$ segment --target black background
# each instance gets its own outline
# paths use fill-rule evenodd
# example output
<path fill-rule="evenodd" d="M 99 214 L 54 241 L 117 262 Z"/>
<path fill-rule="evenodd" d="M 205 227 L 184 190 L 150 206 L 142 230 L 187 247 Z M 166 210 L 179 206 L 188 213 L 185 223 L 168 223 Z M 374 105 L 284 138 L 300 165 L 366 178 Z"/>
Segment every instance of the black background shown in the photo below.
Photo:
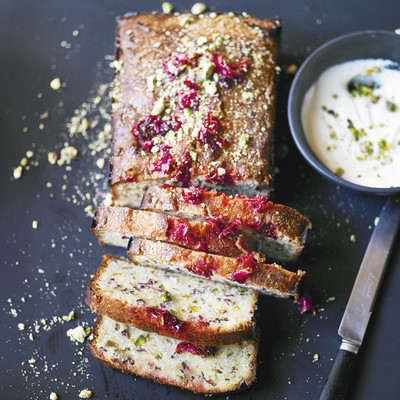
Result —
<path fill-rule="evenodd" d="M 75 346 L 66 335 L 66 331 L 85 321 L 92 323 L 94 317 L 84 304 L 85 287 L 106 249 L 100 248 L 89 232 L 90 220 L 82 209 L 92 201 L 73 201 L 76 188 L 97 170 L 92 157 L 81 157 L 72 163 L 70 171 L 47 163 L 47 152 L 59 147 L 65 140 L 65 123 L 89 96 L 97 85 L 112 80 L 105 56 L 113 54 L 114 17 L 129 11 L 152 11 L 161 9 L 160 1 L 64 0 L 0 0 L 0 211 L 0 245 L 2 260 L 0 275 L 0 399 L 48 398 L 51 391 L 57 392 L 60 399 L 76 399 L 81 389 L 88 387 L 100 399 L 192 399 L 197 397 L 187 391 L 160 385 L 111 370 L 93 359 L 84 346 Z M 340 343 L 337 329 L 359 265 L 371 234 L 374 220 L 384 203 L 385 198 L 369 196 L 342 189 L 322 178 L 306 164 L 293 144 L 287 124 L 286 100 L 292 78 L 284 69 L 292 63 L 300 64 L 310 52 L 324 42 L 341 34 L 364 29 L 394 30 L 400 27 L 400 1 L 263 1 L 214 1 L 213 5 L 217 11 L 247 12 L 259 18 L 279 16 L 284 20 L 280 62 L 283 71 L 280 77 L 276 136 L 278 172 L 273 200 L 298 208 L 313 221 L 306 249 L 297 265 L 309 271 L 301 290 L 310 293 L 319 311 L 317 315 L 300 314 L 293 302 L 266 298 L 260 302 L 259 317 L 262 333 L 258 381 L 250 390 L 230 395 L 229 399 L 317 399 Z M 399 313 L 400 253 L 397 242 L 371 321 L 352 382 L 352 399 L 398 399 L 400 395 L 399 339 L 400 323 Z M 54 324 L 49 331 L 40 331 L 33 342 L 27 338 L 34 321 L 68 314 L 73 308 L 78 316 L 75 321 Z M 16 181 L 11 178 L 13 169 L 34 142 L 37 164 Z M 50 89 L 49 83 L 57 75 L 67 84 L 59 93 Z M 51 113 L 43 130 L 39 130 L 40 114 L 47 110 Z M 190 8 L 192 2 L 174 1 L 178 11 Z M 99 186 L 90 184 L 82 190 L 96 195 Z M 73 143 L 83 153 L 89 139 Z M 69 50 L 59 45 L 63 39 L 72 44 Z M 32 229 L 32 220 L 39 220 L 39 229 Z M 33 368 L 26 362 L 32 357 L 37 361 Z M 17 325 L 22 322 L 26 324 L 25 331 L 19 331 Z M 357 244 L 350 241 L 351 233 L 357 236 Z M 17 309 L 17 318 L 11 315 L 11 308 Z M 75 37 L 71 34 L 77 28 L 80 34 Z M 53 188 L 46 188 L 47 182 L 53 182 Z M 315 353 L 321 358 L 313 363 Z"/>

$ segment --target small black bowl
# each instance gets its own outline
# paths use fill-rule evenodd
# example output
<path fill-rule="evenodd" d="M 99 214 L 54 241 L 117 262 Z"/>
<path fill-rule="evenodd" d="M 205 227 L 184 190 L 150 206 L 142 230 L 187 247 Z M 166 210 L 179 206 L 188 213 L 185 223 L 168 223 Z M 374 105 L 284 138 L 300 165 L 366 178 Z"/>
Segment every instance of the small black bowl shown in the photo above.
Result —
<path fill-rule="evenodd" d="M 290 90 L 288 101 L 288 115 L 290 128 L 295 142 L 299 150 L 306 160 L 321 174 L 334 182 L 349 188 L 373 194 L 388 195 L 400 192 L 400 187 L 382 188 L 367 187 L 349 182 L 337 176 L 324 165 L 313 152 L 306 139 L 301 119 L 301 111 L 304 97 L 308 90 L 323 72 L 331 66 L 356 59 L 375 58 L 388 59 L 400 64 L 400 36 L 392 32 L 371 30 L 347 34 L 327 42 L 312 53 L 301 66 L 297 73 Z"/>

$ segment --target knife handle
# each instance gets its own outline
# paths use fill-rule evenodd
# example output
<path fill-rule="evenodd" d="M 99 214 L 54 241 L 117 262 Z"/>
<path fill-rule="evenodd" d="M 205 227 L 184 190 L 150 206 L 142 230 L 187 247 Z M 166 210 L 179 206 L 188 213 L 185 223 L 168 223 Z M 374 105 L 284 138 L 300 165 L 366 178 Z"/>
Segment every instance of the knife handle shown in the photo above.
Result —
<path fill-rule="evenodd" d="M 357 353 L 340 348 L 337 354 L 321 395 L 319 400 L 344 400 L 347 398 L 347 394 L 353 371 L 357 357 Z"/>

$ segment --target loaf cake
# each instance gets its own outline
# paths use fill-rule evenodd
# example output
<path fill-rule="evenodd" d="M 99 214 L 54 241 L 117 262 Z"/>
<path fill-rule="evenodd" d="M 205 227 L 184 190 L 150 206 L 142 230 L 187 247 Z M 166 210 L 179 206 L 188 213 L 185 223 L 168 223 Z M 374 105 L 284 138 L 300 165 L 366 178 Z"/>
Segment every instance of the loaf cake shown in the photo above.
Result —
<path fill-rule="evenodd" d="M 165 185 L 163 186 L 155 186 L 148 188 L 142 200 L 141 209 L 160 212 L 200 220 L 211 218 L 222 221 L 227 224 L 234 224 L 256 239 L 259 245 L 259 251 L 266 254 L 268 258 L 281 261 L 291 261 L 296 259 L 304 248 L 309 222 L 303 215 L 293 208 L 271 202 L 265 196 L 248 197 L 244 195 L 227 196 L 226 194 L 214 190 L 208 191 L 203 188 L 192 187 L 188 188 L 178 188 Z"/>
<path fill-rule="evenodd" d="M 214 220 L 198 221 L 154 212 L 139 210 L 134 210 L 127 207 L 110 207 L 102 206 L 97 209 L 93 222 L 92 231 L 99 239 L 102 244 L 127 247 L 130 237 L 140 237 L 170 242 L 193 249 L 205 251 L 212 253 L 235 257 L 256 250 L 257 243 L 252 237 L 237 230 L 235 226 L 219 224 Z M 257 259 L 262 259 L 261 255 L 256 254 Z"/>
<path fill-rule="evenodd" d="M 251 385 L 255 378 L 258 343 L 257 338 L 223 346 L 204 349 L 178 340 L 143 331 L 129 325 L 116 322 L 106 316 L 99 316 L 94 326 L 93 337 L 88 346 L 93 355 L 101 361 L 112 367 L 163 383 L 185 388 L 198 393 L 209 394 L 233 391 Z"/>
<path fill-rule="evenodd" d="M 196 275 L 228 282 L 260 291 L 261 293 L 278 297 L 287 297 L 291 296 L 298 297 L 298 285 L 305 272 L 300 270 L 295 273 L 284 269 L 276 264 L 268 264 L 260 263 L 255 260 L 254 255 L 249 253 L 237 258 L 220 256 L 184 248 L 173 244 L 145 239 L 133 238 L 130 242 L 128 248 L 128 255 L 131 260 L 142 265 L 159 266 L 176 270 L 188 271 Z"/>
<path fill-rule="evenodd" d="M 256 18 L 213 13 L 197 16 L 188 14 L 176 15 L 145 14 L 124 16 L 117 21 L 116 58 L 114 63 L 117 72 L 113 102 L 112 141 L 112 155 L 110 161 L 110 185 L 115 205 L 138 207 L 145 189 L 150 185 L 167 183 L 180 186 L 204 185 L 221 189 L 229 192 L 253 194 L 270 192 L 273 178 L 273 136 L 275 101 L 275 72 L 280 24 L 277 20 L 260 20 Z"/>
<path fill-rule="evenodd" d="M 117 321 L 131 324 L 142 330 L 150 330 L 162 335 L 201 345 L 218 345 L 224 343 L 232 343 L 250 336 L 255 328 L 254 313 L 257 306 L 257 292 L 225 283 L 212 281 L 205 278 L 140 264 L 106 254 L 99 268 L 89 285 L 87 293 L 87 302 L 92 311 L 105 315 Z"/>

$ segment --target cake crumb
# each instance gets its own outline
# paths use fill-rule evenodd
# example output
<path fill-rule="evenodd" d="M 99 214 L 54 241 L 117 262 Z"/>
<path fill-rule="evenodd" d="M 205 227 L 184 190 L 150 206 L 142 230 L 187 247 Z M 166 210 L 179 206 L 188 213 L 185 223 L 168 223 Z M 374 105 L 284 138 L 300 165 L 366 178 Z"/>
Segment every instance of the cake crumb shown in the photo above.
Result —
<path fill-rule="evenodd" d="M 16 178 L 16 180 L 20 178 L 21 178 L 23 171 L 23 170 L 22 166 L 20 166 L 16 167 L 13 171 L 13 176 L 15 180 Z"/>
<path fill-rule="evenodd" d="M 61 90 L 61 80 L 59 78 L 55 78 L 50 82 L 50 86 L 53 90 L 58 91 L 60 88 Z"/>
<path fill-rule="evenodd" d="M 32 227 L 33 229 L 37 229 L 39 225 L 38 221 L 37 220 L 33 220 L 32 223 Z"/>
<path fill-rule="evenodd" d="M 291 64 L 287 67 L 286 71 L 287 73 L 292 75 L 296 74 L 296 73 L 298 69 L 297 65 L 295 64 Z"/>
<path fill-rule="evenodd" d="M 356 243 L 357 241 L 357 239 L 355 235 L 353 234 L 351 234 L 350 239 L 351 242 Z"/>
<path fill-rule="evenodd" d="M 78 325 L 76 328 L 70 329 L 67 331 L 67 335 L 71 340 L 73 342 L 84 343 L 86 339 L 90 332 L 84 329 L 82 326 Z"/>
<path fill-rule="evenodd" d="M 195 15 L 199 15 L 205 13 L 207 9 L 207 5 L 203 4 L 205 3 L 198 2 L 193 5 L 191 9 L 191 13 Z"/>
<path fill-rule="evenodd" d="M 162 10 L 164 14 L 171 14 L 174 8 L 174 6 L 169 2 L 163 2 L 162 5 Z"/>
<path fill-rule="evenodd" d="M 87 389 L 82 389 L 84 390 L 81 390 L 79 394 L 79 398 L 83 399 L 87 399 L 92 397 L 92 391 Z"/>
<path fill-rule="evenodd" d="M 74 311 L 70 311 L 70 313 L 69 314 L 62 317 L 63 320 L 66 321 L 70 321 L 75 319 L 75 315 Z"/>

